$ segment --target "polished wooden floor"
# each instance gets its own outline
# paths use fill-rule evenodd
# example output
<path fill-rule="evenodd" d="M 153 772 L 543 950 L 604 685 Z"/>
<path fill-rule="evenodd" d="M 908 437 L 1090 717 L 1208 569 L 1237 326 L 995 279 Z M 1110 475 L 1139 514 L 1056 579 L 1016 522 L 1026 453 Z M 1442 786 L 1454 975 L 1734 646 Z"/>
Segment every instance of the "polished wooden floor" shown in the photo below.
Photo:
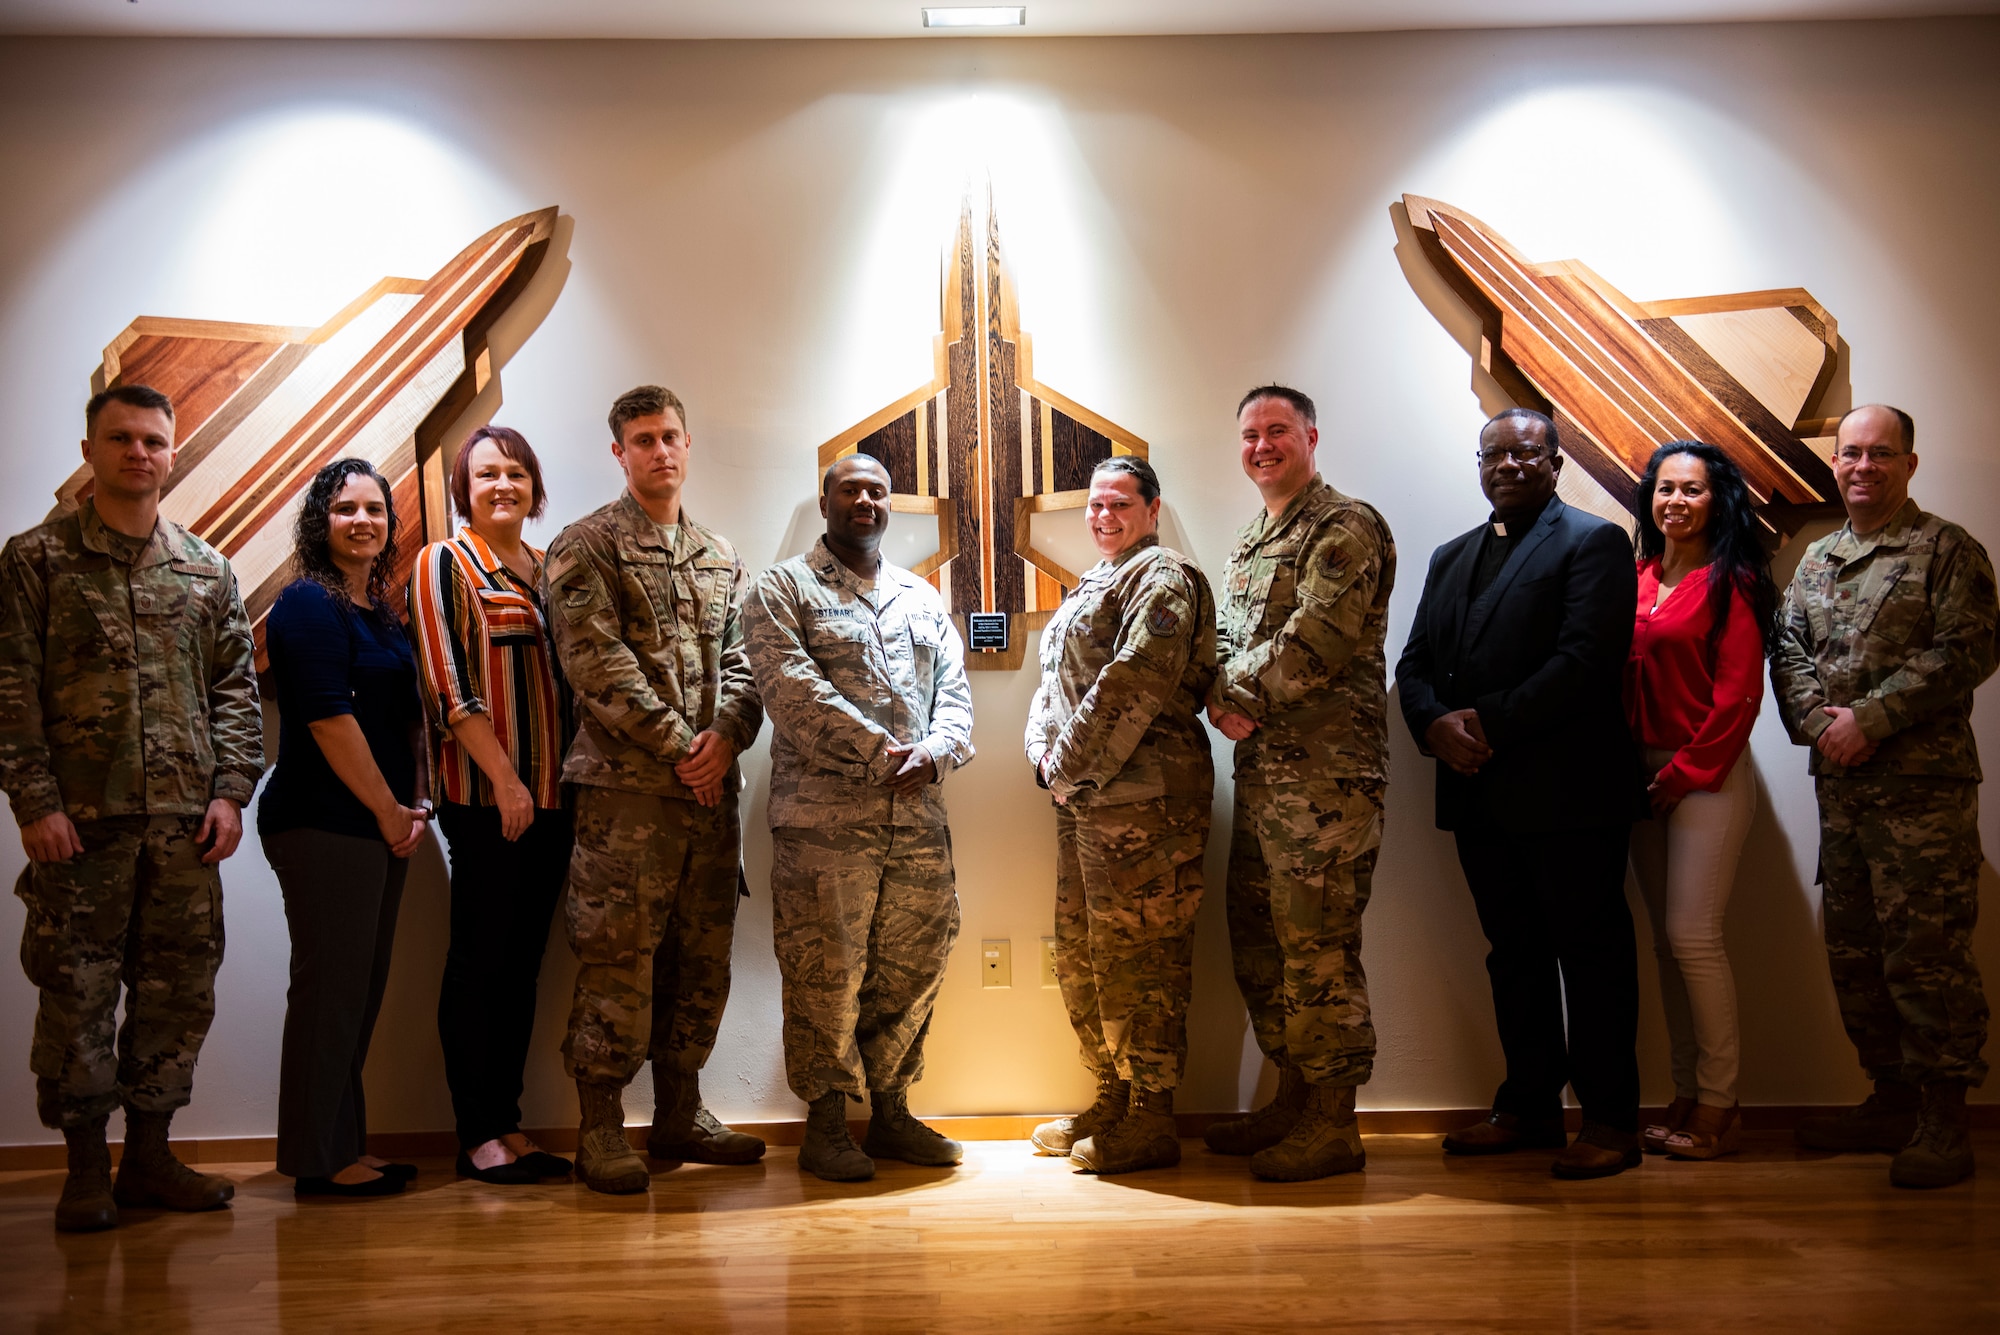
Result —
<path fill-rule="evenodd" d="M 267 1163 L 224 1168 L 241 1185 L 233 1209 L 204 1216 L 134 1215 L 114 1233 L 64 1237 L 49 1226 L 59 1173 L 0 1174 L 0 1331 L 723 1331 L 1257 1331 L 1343 1329 L 1434 1331 L 2000 1331 L 2000 1134 L 1978 1133 L 1987 1178 L 1934 1194 L 1892 1190 L 1881 1156 L 1801 1156 L 1780 1133 L 1755 1134 L 1745 1154 L 1709 1165 L 1655 1161 L 1610 1182 L 1560 1183 L 1546 1173 L 1547 1153 L 1484 1161 L 1443 1159 L 1435 1136 L 1370 1136 L 1366 1174 L 1293 1187 L 1255 1183 L 1242 1165 L 1189 1142 L 1181 1168 L 1108 1179 L 1088 1178 L 1018 1142 L 974 1142 L 957 1172 L 887 1164 L 873 1183 L 840 1188 L 798 1173 L 791 1148 L 750 1169 L 687 1167 L 657 1173 L 650 1195 L 609 1199 L 570 1185 L 500 1189 L 455 1180 L 447 1163 L 429 1162 L 411 1194 L 387 1201 L 298 1204 Z"/>

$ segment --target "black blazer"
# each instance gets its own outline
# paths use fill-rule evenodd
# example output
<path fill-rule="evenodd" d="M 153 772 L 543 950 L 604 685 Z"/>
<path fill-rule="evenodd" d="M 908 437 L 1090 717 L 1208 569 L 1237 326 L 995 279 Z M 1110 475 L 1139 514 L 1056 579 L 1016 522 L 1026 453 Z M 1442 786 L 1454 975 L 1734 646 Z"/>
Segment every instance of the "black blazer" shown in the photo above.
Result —
<path fill-rule="evenodd" d="M 1436 822 L 1440 829 L 1503 829 L 1532 832 L 1585 828 L 1633 820 L 1645 812 L 1644 783 L 1622 704 L 1622 678 L 1633 632 L 1637 594 L 1636 567 L 1630 541 L 1622 529 L 1552 498 L 1483 595 L 1475 601 L 1470 594 L 1486 524 L 1443 545 L 1432 556 L 1413 629 L 1395 670 L 1401 708 L 1421 751 L 1429 724 L 1450 711 L 1475 707 L 1494 755 L 1476 775 L 1469 778 L 1437 764 Z"/>

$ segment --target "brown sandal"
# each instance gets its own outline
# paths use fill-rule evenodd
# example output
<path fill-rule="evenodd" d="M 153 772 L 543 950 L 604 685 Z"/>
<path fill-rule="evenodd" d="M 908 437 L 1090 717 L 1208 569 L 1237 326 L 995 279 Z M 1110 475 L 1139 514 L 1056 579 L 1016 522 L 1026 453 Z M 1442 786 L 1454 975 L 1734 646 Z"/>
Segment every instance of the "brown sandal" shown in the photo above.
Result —
<path fill-rule="evenodd" d="M 1670 1136 L 1684 1128 L 1698 1105 L 1695 1099 L 1676 1097 L 1665 1109 L 1662 1122 L 1645 1126 L 1641 1132 L 1642 1149 L 1649 1154 L 1663 1154 L 1668 1152 L 1665 1143 Z"/>
<path fill-rule="evenodd" d="M 1739 1107 L 1734 1105 L 1727 1108 L 1699 1105 L 1683 1128 L 1669 1136 L 1664 1143 L 1666 1153 L 1675 1158 L 1708 1160 L 1739 1150 L 1742 1129 Z"/>

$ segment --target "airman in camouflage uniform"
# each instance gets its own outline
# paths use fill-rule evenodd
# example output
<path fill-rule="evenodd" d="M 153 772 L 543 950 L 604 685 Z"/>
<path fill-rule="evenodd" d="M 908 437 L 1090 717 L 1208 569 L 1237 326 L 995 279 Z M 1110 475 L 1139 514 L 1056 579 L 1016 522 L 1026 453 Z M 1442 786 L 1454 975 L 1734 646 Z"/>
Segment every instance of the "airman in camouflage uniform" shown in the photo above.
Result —
<path fill-rule="evenodd" d="M 1980 769 L 1970 722 L 1973 689 L 1995 669 L 2000 619 L 1994 572 L 1985 550 L 1959 526 L 1923 511 L 1906 494 L 1915 465 L 1908 419 L 1892 408 L 1856 408 L 1842 423 L 1834 463 L 1851 522 L 1809 547 L 1787 591 L 1772 672 L 1775 694 L 1794 742 L 1809 746 L 1820 808 L 1824 935 L 1843 1022 L 1877 1091 L 1860 1108 L 1800 1123 L 1798 1138 L 1811 1148 L 1897 1151 L 1891 1179 L 1905 1186 L 1944 1186 L 1968 1176 L 1974 1167 L 1964 1112 L 1965 1089 L 1983 1082 L 1988 1007 L 1971 947 L 1982 855 L 1976 821 Z"/>
<path fill-rule="evenodd" d="M 689 440 L 679 399 L 650 385 L 627 393 L 613 406 L 610 428 L 628 487 L 617 500 L 564 528 L 547 550 L 545 598 L 560 664 L 578 703 L 579 725 L 561 775 L 577 787 L 576 839 L 564 898 L 569 938 L 580 964 L 564 1051 L 585 1112 L 578 1172 L 594 1190 L 644 1191 L 649 1175 L 623 1137 L 622 1090 L 649 1056 L 657 1101 L 648 1150 L 658 1158 L 716 1163 L 752 1163 L 764 1153 L 763 1141 L 725 1128 L 702 1104 L 697 1075 L 714 1047 L 729 989 L 734 922 L 741 883 L 737 755 L 755 740 L 763 717 L 744 654 L 740 614 L 748 574 L 728 540 L 689 519 L 679 506 Z"/>
<path fill-rule="evenodd" d="M 84 454 L 96 474 L 97 497 L 10 540 L 0 554 L 0 773 L 31 860 L 15 889 L 27 908 L 21 960 L 41 995 L 30 1060 L 43 1124 L 64 1131 L 72 1170 L 56 1218 L 60 1229 L 86 1231 L 115 1225 L 118 1205 L 214 1209 L 234 1195 L 227 1180 L 192 1173 L 167 1152 L 169 1119 L 190 1101 L 194 1066 L 214 1012 L 213 980 L 225 946 L 218 865 L 241 839 L 240 807 L 250 800 L 263 768 L 262 725 L 255 686 L 251 632 L 228 561 L 200 539 L 158 515 L 158 498 L 174 455 L 171 404 L 149 388 L 126 387 L 92 399 Z M 105 1136 L 108 1114 L 122 1103 L 126 1111 L 126 1152 L 114 1191 Z M 122 983 L 126 1015 L 116 1023 Z"/>
<path fill-rule="evenodd" d="M 1239 408 L 1244 463 L 1268 505 L 1241 533 L 1227 566 L 1220 624 L 1219 670 L 1210 698 L 1210 720 L 1237 742 L 1227 906 L 1235 971 L 1261 1048 L 1279 1067 L 1277 1098 L 1248 1117 L 1213 1126 L 1206 1139 L 1217 1152 L 1252 1155 L 1253 1172 L 1277 1180 L 1301 1180 L 1362 1167 L 1364 1159 L 1354 1113 L 1354 1090 L 1371 1077 L 1375 1043 L 1361 958 L 1361 925 L 1382 835 L 1387 762 L 1386 621 L 1397 561 L 1392 533 L 1373 507 L 1333 489 L 1314 470 L 1317 433 L 1309 399 L 1278 386 L 1253 392 Z"/>
<path fill-rule="evenodd" d="M 1106 1173 L 1170 1166 L 1181 1158 L 1171 1101 L 1185 1067 L 1194 921 L 1203 895 L 1202 859 L 1209 830 L 1214 779 L 1210 745 L 1200 718 L 1215 664 L 1214 602 L 1205 578 L 1190 559 L 1158 544 L 1158 481 L 1144 460 L 1120 458 L 1101 466 L 1091 480 L 1086 522 L 1105 559 L 1088 571 L 1045 628 L 1041 640 L 1041 679 L 1026 722 L 1025 748 L 1039 782 L 1054 798 L 1057 823 L 1056 974 L 1084 1063 L 1098 1079 L 1098 1098 L 1086 1112 L 1037 1127 L 1032 1140 L 1043 1153 L 1073 1156 L 1086 1171 Z"/>
<path fill-rule="evenodd" d="M 824 477 L 821 504 L 828 530 L 811 552 L 768 569 L 757 581 L 744 611 L 749 660 L 774 729 L 769 817 L 773 830 L 774 943 L 782 978 L 785 1059 L 790 1087 L 811 1108 L 800 1165 L 826 1180 L 864 1180 L 875 1171 L 870 1155 L 939 1166 L 959 1162 L 961 1148 L 909 1116 L 905 1090 L 921 1076 L 923 1039 L 960 920 L 941 782 L 973 757 L 971 700 L 960 639 L 938 594 L 927 582 L 879 558 L 879 545 L 889 516 L 887 470 L 867 455 L 838 459 Z M 863 1151 L 848 1138 L 844 1105 L 866 1091 L 874 1107 Z"/>

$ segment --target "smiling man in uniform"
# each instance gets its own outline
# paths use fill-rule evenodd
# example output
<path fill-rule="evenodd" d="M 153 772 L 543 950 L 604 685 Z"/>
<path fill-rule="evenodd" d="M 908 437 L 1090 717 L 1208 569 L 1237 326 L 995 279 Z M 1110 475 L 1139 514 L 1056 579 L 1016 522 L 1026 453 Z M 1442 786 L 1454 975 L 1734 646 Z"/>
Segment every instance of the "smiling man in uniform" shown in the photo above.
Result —
<path fill-rule="evenodd" d="M 941 783 L 971 758 L 972 707 L 960 639 L 936 589 L 879 555 L 890 512 L 888 471 L 873 457 L 857 454 L 836 461 L 823 475 L 820 505 L 826 532 L 809 553 L 778 564 L 759 577 L 744 614 L 750 661 L 774 729 L 769 817 L 773 830 L 774 944 L 782 976 L 784 1047 L 789 1085 L 811 1109 L 799 1165 L 828 1181 L 864 1181 L 875 1172 L 874 1156 L 934 1167 L 956 1164 L 963 1150 L 910 1115 L 905 1091 L 921 1076 L 924 1038 L 960 918 Z M 873 1110 L 863 1147 L 854 1146 L 846 1126 L 846 1104 L 866 1093 Z"/>
<path fill-rule="evenodd" d="M 1945 1187 L 1974 1172 L 1965 1091 L 1983 1082 L 1988 1005 L 1971 947 L 1983 857 L 1977 823 L 1980 770 L 1970 719 L 1973 689 L 1994 672 L 1999 619 L 1994 570 L 1983 547 L 1959 526 L 1921 510 L 1908 493 L 1918 463 L 1911 418 L 1899 409 L 1872 404 L 1849 411 L 1839 425 L 1832 463 L 1848 523 L 1810 546 L 1787 591 L 1771 673 L 1782 716 L 1795 742 L 1809 746 L 1820 812 L 1824 937 L 1842 1020 L 1876 1089 L 1862 1106 L 1800 1122 L 1795 1136 L 1808 1149 L 1892 1152 L 1891 1181 L 1905 1187 Z"/>
<path fill-rule="evenodd" d="M 1279 1068 L 1274 1100 L 1247 1117 L 1212 1125 L 1205 1138 L 1216 1152 L 1251 1156 L 1251 1171 L 1272 1180 L 1308 1180 L 1359 1169 L 1366 1163 L 1355 1110 L 1356 1089 L 1371 1077 L 1375 1039 L 1361 958 L 1361 927 L 1382 835 L 1387 762 L 1385 619 L 1397 569 L 1393 535 L 1376 509 L 1329 486 L 1318 473 L 1316 410 L 1309 396 L 1282 385 L 1250 390 L 1238 406 L 1240 463 L 1263 499 L 1263 511 L 1240 532 L 1225 575 L 1220 625 L 1219 671 L 1209 696 L 1210 723 L 1237 744 L 1227 903 L 1234 968 L 1260 1046 Z"/>

